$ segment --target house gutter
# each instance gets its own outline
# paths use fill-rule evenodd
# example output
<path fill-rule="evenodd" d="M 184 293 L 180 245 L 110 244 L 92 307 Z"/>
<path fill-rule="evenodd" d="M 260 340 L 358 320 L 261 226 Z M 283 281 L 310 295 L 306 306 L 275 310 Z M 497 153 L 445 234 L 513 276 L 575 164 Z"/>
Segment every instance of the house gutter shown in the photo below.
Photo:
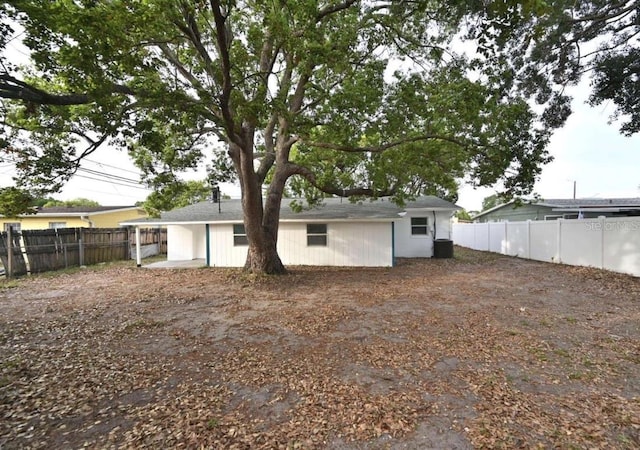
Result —
<path fill-rule="evenodd" d="M 86 223 L 88 223 L 89 227 L 90 228 L 94 228 L 94 222 L 89 219 L 89 216 L 80 216 L 80 220 Z"/>

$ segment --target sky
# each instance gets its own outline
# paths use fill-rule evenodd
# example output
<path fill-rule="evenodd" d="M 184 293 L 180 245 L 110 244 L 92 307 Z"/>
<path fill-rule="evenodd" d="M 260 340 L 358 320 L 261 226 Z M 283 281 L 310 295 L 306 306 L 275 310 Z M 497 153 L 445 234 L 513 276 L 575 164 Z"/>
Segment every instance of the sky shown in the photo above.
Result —
<path fill-rule="evenodd" d="M 640 197 L 640 135 L 625 137 L 619 131 L 619 123 L 609 123 L 610 116 L 614 109 L 611 104 L 591 107 L 585 103 L 589 92 L 589 80 L 585 80 L 578 86 L 567 91 L 575 97 L 572 104 L 574 112 L 569 118 L 563 128 L 556 130 L 547 149 L 555 160 L 544 166 L 540 177 L 534 188 L 534 192 L 545 198 L 572 198 L 574 181 L 576 186 L 576 198 L 615 198 Z M 460 188 L 458 204 L 469 211 L 481 209 L 482 199 L 496 192 L 493 188 L 474 189 L 468 186 Z"/>
<path fill-rule="evenodd" d="M 589 79 L 566 92 L 574 97 L 572 114 L 563 128 L 556 130 L 547 149 L 555 159 L 545 166 L 533 190 L 543 198 L 572 198 L 575 182 L 577 198 L 609 198 L 640 197 L 640 134 L 627 138 L 619 133 L 619 124 L 607 122 L 614 109 L 610 103 L 591 108 L 586 102 L 589 91 Z M 131 205 L 146 198 L 151 192 L 138 182 L 140 173 L 131 162 L 126 151 L 106 147 L 99 149 L 82 163 L 82 169 L 69 181 L 61 192 L 51 196 L 60 200 L 69 200 L 81 197 L 94 200 L 105 206 L 116 205 L 120 206 Z M 480 211 L 483 198 L 495 193 L 495 188 L 475 188 L 463 184 L 460 188 L 457 204 L 468 211 Z M 0 161 L 0 188 L 16 184 L 11 180 L 15 172 L 13 165 Z M 12 57 L 26 62 L 27 54 L 19 41 L 13 41 L 9 47 L 13 53 Z M 240 197 L 239 187 L 223 183 L 221 187 L 222 193 L 234 197 Z M 186 179 L 204 179 L 205 175 L 203 171 L 184 175 Z"/>

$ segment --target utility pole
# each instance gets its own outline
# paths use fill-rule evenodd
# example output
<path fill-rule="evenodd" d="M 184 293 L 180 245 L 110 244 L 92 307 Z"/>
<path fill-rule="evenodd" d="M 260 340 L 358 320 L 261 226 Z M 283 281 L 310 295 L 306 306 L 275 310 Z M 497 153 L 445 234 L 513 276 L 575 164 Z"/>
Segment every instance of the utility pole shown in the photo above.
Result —
<path fill-rule="evenodd" d="M 575 201 L 576 197 L 576 180 L 574 180 L 573 183 L 573 198 Z"/>

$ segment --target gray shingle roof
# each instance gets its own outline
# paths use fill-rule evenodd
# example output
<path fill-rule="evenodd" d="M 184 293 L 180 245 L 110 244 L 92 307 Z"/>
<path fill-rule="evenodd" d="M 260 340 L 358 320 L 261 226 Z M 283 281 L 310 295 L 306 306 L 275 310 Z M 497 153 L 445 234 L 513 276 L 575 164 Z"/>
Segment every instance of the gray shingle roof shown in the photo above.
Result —
<path fill-rule="evenodd" d="M 594 207 L 640 207 L 640 198 L 588 198 L 584 199 L 545 199 L 540 201 L 539 203 L 550 206 L 569 207 L 576 208 L 585 207 L 583 208 Z"/>
<path fill-rule="evenodd" d="M 541 199 L 537 201 L 532 201 L 532 204 L 536 204 L 552 208 L 559 211 L 571 209 L 606 208 L 625 208 L 640 209 L 640 198 L 583 198 L 581 199 Z M 514 203 L 513 200 L 506 203 L 501 204 L 476 214 L 472 219 L 476 219 Z"/>
<path fill-rule="evenodd" d="M 397 205 L 386 199 L 380 199 L 376 201 L 367 200 L 352 204 L 348 199 L 332 198 L 324 199 L 322 205 L 296 213 L 290 207 L 291 199 L 283 199 L 281 207 L 280 219 L 285 221 L 296 220 L 340 220 L 397 219 L 400 212 L 410 209 L 448 210 L 453 211 L 461 208 L 451 203 L 434 196 L 422 196 L 413 201 L 407 202 L 404 208 Z M 189 222 L 243 221 L 243 214 L 240 199 L 223 199 L 220 204 L 209 202 L 202 202 L 185 207 L 162 213 L 160 219 L 145 220 L 156 223 Z M 146 222 L 142 221 L 128 221 L 126 222 Z"/>
<path fill-rule="evenodd" d="M 127 206 L 80 206 L 68 207 L 62 206 L 50 207 L 46 207 L 38 208 L 37 211 L 38 214 L 67 214 L 72 215 L 92 213 L 103 212 L 125 209 L 132 209 L 137 207 L 129 205 Z"/>

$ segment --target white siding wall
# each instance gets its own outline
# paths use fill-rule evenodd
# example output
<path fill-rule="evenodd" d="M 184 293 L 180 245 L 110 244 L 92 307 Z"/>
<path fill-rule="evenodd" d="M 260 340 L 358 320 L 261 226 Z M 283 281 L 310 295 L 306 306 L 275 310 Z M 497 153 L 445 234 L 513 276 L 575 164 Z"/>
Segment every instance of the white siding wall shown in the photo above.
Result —
<path fill-rule="evenodd" d="M 392 266 L 391 222 L 363 222 L 359 223 L 327 222 L 327 246 L 307 246 L 306 223 L 284 222 L 280 224 L 278 242 L 278 252 L 284 265 L 368 266 Z M 210 224 L 211 256 L 210 262 L 211 266 L 240 267 L 244 265 L 247 253 L 247 246 L 233 246 L 233 233 L 231 224 Z"/>
<path fill-rule="evenodd" d="M 210 265 L 220 267 L 243 267 L 246 261 L 248 246 L 234 246 L 233 239 L 233 224 L 210 224 Z"/>
<path fill-rule="evenodd" d="M 454 211 L 438 211 L 435 213 L 436 221 L 436 239 L 452 239 L 452 222 L 451 218 Z M 427 214 L 433 217 L 433 211 L 428 211 Z"/>
<path fill-rule="evenodd" d="M 206 227 L 203 223 L 195 226 L 193 230 L 193 237 L 194 259 L 206 259 Z"/>
<path fill-rule="evenodd" d="M 415 212 L 413 211 L 408 213 L 403 217 L 395 222 L 395 253 L 397 257 L 433 257 L 433 231 L 434 221 L 433 212 Z M 411 217 L 427 217 L 428 221 L 428 235 L 411 235 Z M 437 234 L 441 235 L 439 229 Z"/>
<path fill-rule="evenodd" d="M 339 266 L 392 266 L 392 224 L 388 222 L 327 222 L 327 246 L 307 246 L 306 223 L 281 223 L 278 241 L 278 251 L 282 260 L 285 265 L 316 265 Z"/>
<path fill-rule="evenodd" d="M 395 230 L 395 255 L 398 257 L 433 257 L 433 241 L 435 238 L 440 239 L 452 239 L 451 216 L 451 211 L 438 211 L 428 210 L 411 209 L 407 211 L 407 214 L 396 221 Z M 428 220 L 428 235 L 411 235 L 411 217 L 426 217 Z"/>
<path fill-rule="evenodd" d="M 167 259 L 171 261 L 190 260 L 205 257 L 205 225 L 167 225 Z"/>

